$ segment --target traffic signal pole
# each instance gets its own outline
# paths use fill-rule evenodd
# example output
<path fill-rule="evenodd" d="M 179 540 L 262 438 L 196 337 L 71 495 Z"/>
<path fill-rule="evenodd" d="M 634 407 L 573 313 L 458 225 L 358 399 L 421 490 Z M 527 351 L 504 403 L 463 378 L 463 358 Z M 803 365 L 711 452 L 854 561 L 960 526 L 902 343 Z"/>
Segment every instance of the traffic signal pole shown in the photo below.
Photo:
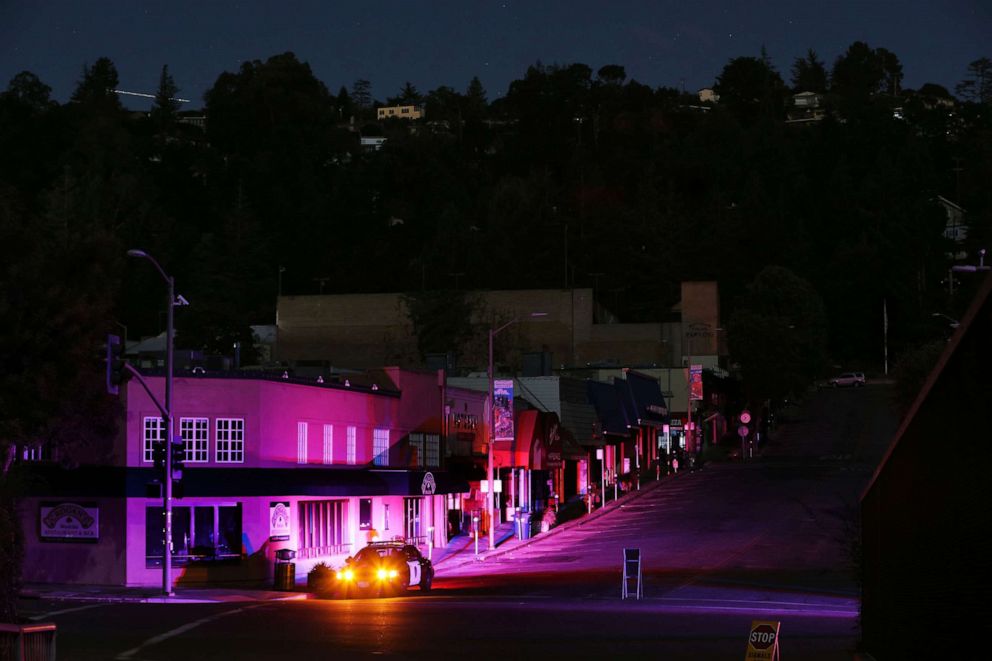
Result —
<path fill-rule="evenodd" d="M 166 419 L 165 417 L 166 443 L 165 473 L 163 481 L 163 499 L 165 521 L 163 559 L 163 594 L 170 597 L 175 595 L 172 584 L 172 508 L 173 482 L 172 478 L 173 408 L 172 394 L 173 390 L 174 355 L 174 277 L 166 276 L 168 287 L 167 302 L 167 340 L 166 363 L 165 398 Z"/>

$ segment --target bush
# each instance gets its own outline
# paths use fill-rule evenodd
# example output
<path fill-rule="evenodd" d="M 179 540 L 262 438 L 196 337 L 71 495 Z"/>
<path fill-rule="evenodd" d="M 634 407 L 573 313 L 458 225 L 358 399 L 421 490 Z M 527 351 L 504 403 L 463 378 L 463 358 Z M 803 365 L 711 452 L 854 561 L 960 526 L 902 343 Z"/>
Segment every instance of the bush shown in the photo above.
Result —
<path fill-rule="evenodd" d="M 307 583 L 308 591 L 319 594 L 325 594 L 332 591 L 335 573 L 325 562 L 319 562 L 308 572 L 307 579 Z"/>

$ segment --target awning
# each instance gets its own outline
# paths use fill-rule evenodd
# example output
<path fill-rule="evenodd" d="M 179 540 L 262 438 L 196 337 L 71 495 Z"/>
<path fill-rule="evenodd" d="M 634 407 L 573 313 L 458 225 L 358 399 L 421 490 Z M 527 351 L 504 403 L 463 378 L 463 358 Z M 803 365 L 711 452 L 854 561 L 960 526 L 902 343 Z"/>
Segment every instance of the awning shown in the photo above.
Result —
<path fill-rule="evenodd" d="M 629 424 L 628 419 L 616 387 L 612 384 L 593 381 L 587 381 L 587 391 L 588 397 L 596 411 L 603 433 L 618 436 L 629 437 Z"/>
<path fill-rule="evenodd" d="M 436 494 L 463 493 L 469 490 L 468 482 L 445 471 L 401 470 L 376 470 L 363 467 L 301 468 L 192 468 L 186 466 L 182 486 L 185 497 L 313 496 L 326 497 L 423 495 L 425 488 Z M 58 497 L 145 497 L 147 485 L 153 482 L 159 472 L 153 468 L 121 467 L 81 467 L 68 470 L 53 466 L 34 469 L 31 481 L 30 495 Z"/>
<path fill-rule="evenodd" d="M 633 415 L 631 419 L 640 425 L 660 427 L 668 421 L 668 408 L 663 396 L 657 379 L 631 370 L 627 370 L 625 382 L 631 397 L 631 403 L 634 409 Z"/>

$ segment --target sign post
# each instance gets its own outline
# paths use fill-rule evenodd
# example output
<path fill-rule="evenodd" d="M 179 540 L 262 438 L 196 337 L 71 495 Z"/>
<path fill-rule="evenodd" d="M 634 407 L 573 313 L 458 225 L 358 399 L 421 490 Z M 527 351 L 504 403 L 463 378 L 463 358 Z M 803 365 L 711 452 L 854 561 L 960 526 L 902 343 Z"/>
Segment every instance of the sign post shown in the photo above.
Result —
<path fill-rule="evenodd" d="M 639 601 L 643 596 L 642 577 L 640 557 L 640 552 L 639 548 L 625 548 L 623 551 L 623 578 L 621 595 L 622 599 L 627 599 L 631 594 L 629 584 L 630 580 L 635 582 L 633 594 Z"/>
<path fill-rule="evenodd" d="M 780 621 L 752 621 L 747 646 L 745 661 L 780 661 L 779 639 Z"/>

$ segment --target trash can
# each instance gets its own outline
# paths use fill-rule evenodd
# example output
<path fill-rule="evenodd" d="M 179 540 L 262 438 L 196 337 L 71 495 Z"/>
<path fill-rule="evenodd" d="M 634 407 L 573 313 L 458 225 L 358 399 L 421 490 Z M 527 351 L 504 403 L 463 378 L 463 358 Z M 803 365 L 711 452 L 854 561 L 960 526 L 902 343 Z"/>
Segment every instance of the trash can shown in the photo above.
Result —
<path fill-rule="evenodd" d="M 520 539 L 523 540 L 530 539 L 531 535 L 531 513 L 526 511 L 520 513 L 518 517 L 520 521 Z"/>
<path fill-rule="evenodd" d="M 291 561 L 295 559 L 296 550 L 288 549 L 280 549 L 275 552 L 276 559 L 274 577 L 274 588 L 277 590 L 288 591 L 292 591 L 296 589 L 295 572 L 295 562 Z"/>

